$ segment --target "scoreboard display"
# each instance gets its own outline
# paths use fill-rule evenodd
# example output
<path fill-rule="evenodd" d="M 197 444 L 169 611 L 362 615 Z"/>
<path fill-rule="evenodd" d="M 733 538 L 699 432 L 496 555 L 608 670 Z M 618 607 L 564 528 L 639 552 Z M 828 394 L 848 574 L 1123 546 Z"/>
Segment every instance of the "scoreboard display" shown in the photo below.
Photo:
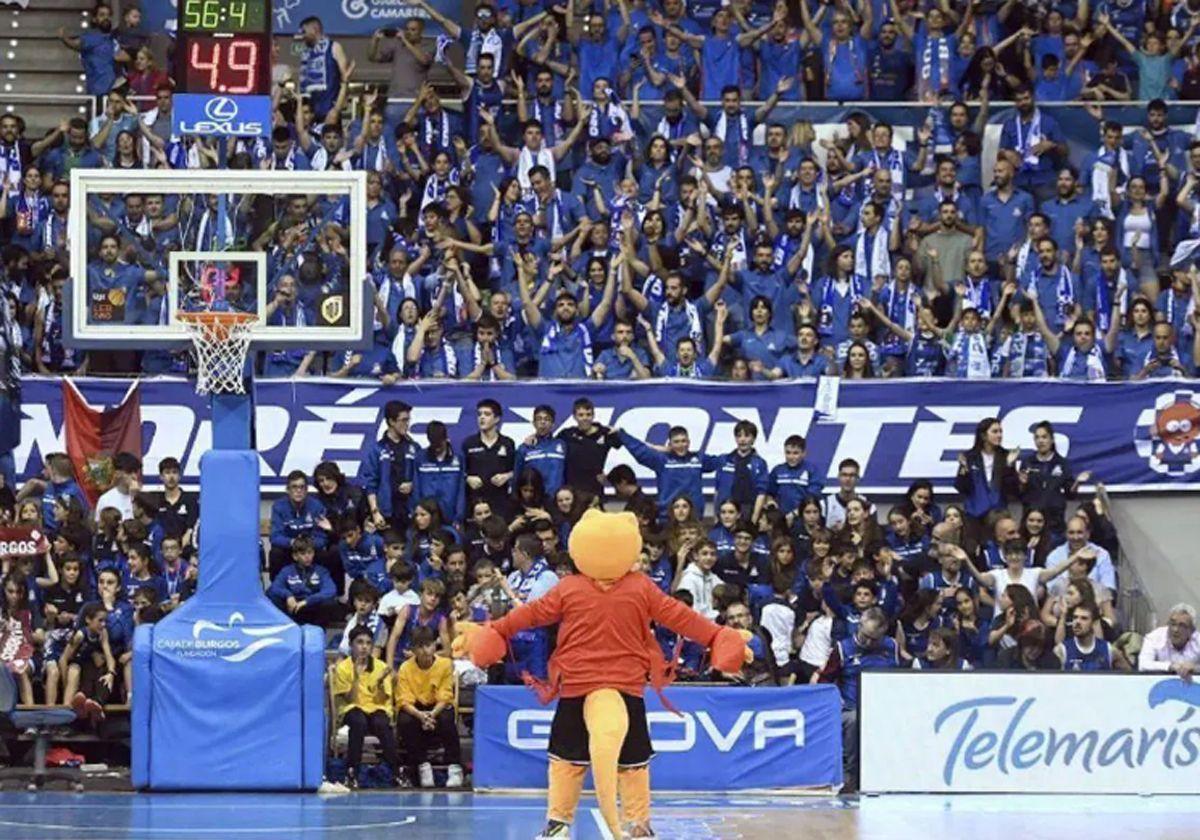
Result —
<path fill-rule="evenodd" d="M 177 33 L 175 61 L 177 92 L 212 95 L 269 95 L 271 90 L 271 11 L 268 0 L 178 0 Z"/>

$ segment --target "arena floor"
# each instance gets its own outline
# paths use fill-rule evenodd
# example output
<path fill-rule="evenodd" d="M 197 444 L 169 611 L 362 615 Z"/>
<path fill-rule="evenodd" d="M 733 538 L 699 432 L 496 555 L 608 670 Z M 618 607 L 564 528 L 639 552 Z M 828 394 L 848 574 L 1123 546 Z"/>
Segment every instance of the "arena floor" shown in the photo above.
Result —
<path fill-rule="evenodd" d="M 536 798 L 476 794 L 367 793 L 345 796 L 220 794 L 0 793 L 0 837 L 9 840 L 115 840 L 127 838 L 342 838 L 530 840 L 542 826 L 543 804 Z M 1064 837 L 1123 838 L 1186 840 L 1199 836 L 1200 797 L 1076 796 L 887 796 L 845 800 L 825 797 L 666 797 L 656 800 L 655 827 L 661 840 L 702 840 L 706 838 L 798 838 L 891 840 L 967 836 L 975 840 L 1060 840 Z M 577 840 L 606 840 L 596 811 L 585 802 L 577 821 Z"/>

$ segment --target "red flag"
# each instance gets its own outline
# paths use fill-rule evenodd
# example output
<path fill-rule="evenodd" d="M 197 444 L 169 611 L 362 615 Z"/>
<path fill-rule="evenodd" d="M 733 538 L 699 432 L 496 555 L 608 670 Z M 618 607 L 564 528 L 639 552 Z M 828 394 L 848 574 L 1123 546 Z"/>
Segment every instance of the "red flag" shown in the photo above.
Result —
<path fill-rule="evenodd" d="M 93 507 L 101 494 L 113 485 L 113 456 L 120 451 L 142 456 L 140 393 L 137 380 L 132 384 L 119 405 L 114 408 L 101 410 L 90 405 L 70 379 L 64 378 L 62 388 L 66 447 L 80 485 Z"/>

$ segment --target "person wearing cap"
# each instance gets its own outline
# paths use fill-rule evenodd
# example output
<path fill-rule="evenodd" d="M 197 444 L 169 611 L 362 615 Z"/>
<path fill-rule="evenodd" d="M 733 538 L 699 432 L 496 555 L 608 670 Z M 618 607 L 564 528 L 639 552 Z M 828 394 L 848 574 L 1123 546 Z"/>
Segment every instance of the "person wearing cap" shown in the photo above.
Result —
<path fill-rule="evenodd" d="M 310 16 L 301 21 L 298 35 L 303 44 L 299 81 L 301 93 L 307 97 L 313 108 L 314 122 L 323 123 L 330 112 L 335 109 L 335 104 L 344 81 L 348 80 L 351 70 L 350 64 L 341 45 L 326 36 L 320 17 Z"/>
<path fill-rule="evenodd" d="M 511 30 L 499 27 L 496 7 L 489 2 L 478 3 L 475 8 L 475 27 L 466 33 L 460 24 L 438 11 L 426 0 L 412 0 L 413 4 L 422 10 L 435 22 L 441 26 L 450 42 L 460 41 L 465 51 L 465 72 L 469 75 L 476 75 L 479 57 L 484 54 L 492 54 L 497 77 L 503 78 L 507 76 L 513 45 L 513 38 Z M 436 61 L 443 63 L 447 41 L 439 38 Z"/>

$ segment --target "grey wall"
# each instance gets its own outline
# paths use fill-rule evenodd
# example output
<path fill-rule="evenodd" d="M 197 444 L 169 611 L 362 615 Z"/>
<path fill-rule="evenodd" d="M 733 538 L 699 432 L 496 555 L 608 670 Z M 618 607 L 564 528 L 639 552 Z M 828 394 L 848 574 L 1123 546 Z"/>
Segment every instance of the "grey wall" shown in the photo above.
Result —
<path fill-rule="evenodd" d="M 1113 496 L 1113 517 L 1118 530 L 1124 556 L 1121 584 L 1123 593 L 1140 582 L 1140 587 L 1149 604 L 1157 614 L 1155 624 L 1162 623 L 1170 606 L 1181 601 L 1200 606 L 1200 530 L 1195 527 L 1200 520 L 1200 500 L 1192 494 Z"/>

